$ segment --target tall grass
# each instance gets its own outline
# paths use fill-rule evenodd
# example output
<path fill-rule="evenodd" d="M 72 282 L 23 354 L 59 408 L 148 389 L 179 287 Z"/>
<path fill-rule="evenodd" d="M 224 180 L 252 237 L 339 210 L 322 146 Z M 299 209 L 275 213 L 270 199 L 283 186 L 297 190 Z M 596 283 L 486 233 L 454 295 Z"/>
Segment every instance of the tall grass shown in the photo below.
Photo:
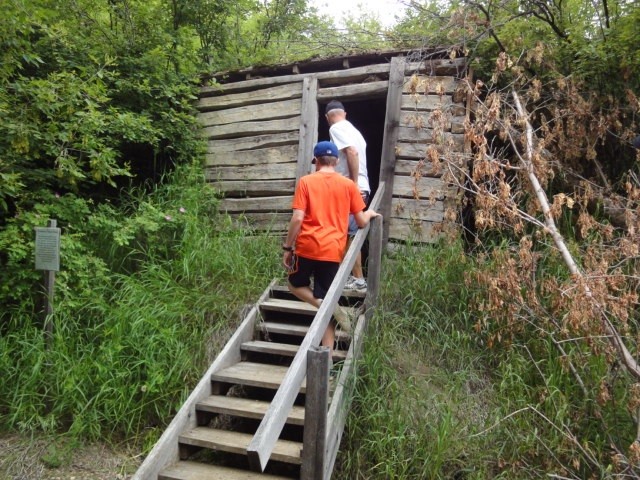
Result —
<path fill-rule="evenodd" d="M 147 448 L 151 445 L 193 387 L 208 364 L 241 319 L 240 312 L 246 304 L 253 301 L 273 277 L 280 274 L 278 239 L 235 228 L 228 217 L 217 212 L 217 200 L 211 188 L 205 184 L 199 166 L 181 167 L 153 192 L 134 191 L 124 211 L 104 206 L 95 211 L 87 226 L 94 250 L 101 256 L 107 268 L 87 292 L 59 292 L 54 315 L 54 337 L 47 349 L 40 324 L 26 315 L 11 319 L 12 328 L 0 339 L 0 367 L 5 381 L 0 384 L 0 423 L 4 428 L 66 434 L 76 438 L 141 441 Z"/>
<path fill-rule="evenodd" d="M 368 331 L 363 358 L 360 363 L 353 410 L 348 419 L 336 478 L 369 479 L 453 479 L 614 478 L 610 445 L 629 434 L 629 419 L 624 408 L 594 404 L 566 367 L 551 341 L 534 329 L 518 343 L 488 347 L 483 334 L 475 329 L 475 313 L 471 309 L 486 293 L 480 286 L 469 283 L 470 273 L 478 269 L 494 268 L 487 260 L 465 255 L 461 245 L 454 243 L 418 248 L 406 245 L 383 260 L 383 284 L 378 307 Z M 586 389 L 592 388 L 604 365 L 596 358 L 586 356 L 580 370 Z M 613 431 L 603 427 L 612 417 L 621 430 Z M 546 268 L 553 274 L 555 265 L 551 262 Z"/>

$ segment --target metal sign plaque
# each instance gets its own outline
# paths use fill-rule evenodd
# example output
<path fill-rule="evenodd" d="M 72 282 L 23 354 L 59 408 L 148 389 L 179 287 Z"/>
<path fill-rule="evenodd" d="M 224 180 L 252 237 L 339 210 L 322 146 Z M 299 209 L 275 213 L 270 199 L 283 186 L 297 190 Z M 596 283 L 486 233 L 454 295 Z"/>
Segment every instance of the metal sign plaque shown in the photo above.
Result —
<path fill-rule="evenodd" d="M 35 269 L 40 270 L 59 271 L 60 255 L 60 228 L 50 227 L 35 227 L 36 234 L 35 251 Z"/>

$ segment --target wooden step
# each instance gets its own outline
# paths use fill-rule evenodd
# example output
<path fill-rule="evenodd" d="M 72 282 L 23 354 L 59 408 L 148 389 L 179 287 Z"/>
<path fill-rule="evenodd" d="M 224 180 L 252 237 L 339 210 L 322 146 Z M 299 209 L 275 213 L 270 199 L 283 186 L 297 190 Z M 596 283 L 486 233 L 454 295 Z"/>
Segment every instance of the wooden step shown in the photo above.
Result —
<path fill-rule="evenodd" d="M 253 434 L 242 433 L 203 427 L 198 427 L 181 434 L 178 441 L 182 444 L 243 455 L 246 455 L 248 446 L 253 438 Z M 302 443 L 285 440 L 277 440 L 270 459 L 297 465 L 301 464 L 301 453 Z"/>
<path fill-rule="evenodd" d="M 270 298 L 260 304 L 260 308 L 263 310 L 301 314 L 304 315 L 313 316 L 317 313 L 318 309 L 312 305 L 308 303 L 296 300 L 290 300 L 274 298 Z"/>
<path fill-rule="evenodd" d="M 273 285 L 270 291 L 279 293 L 282 297 L 283 294 L 295 298 L 286 285 Z M 352 290 L 343 290 L 342 295 L 343 297 L 352 298 L 361 298 L 361 299 L 366 297 L 366 292 L 360 292 Z"/>
<path fill-rule="evenodd" d="M 240 362 L 232 366 L 221 370 L 215 373 L 211 377 L 212 381 L 224 382 L 241 385 L 273 389 L 278 389 L 289 367 L 250 362 Z M 303 381 L 300 392 L 305 394 L 306 388 L 306 380 Z"/>
<path fill-rule="evenodd" d="M 226 414 L 245 418 L 262 419 L 271 402 L 250 399 L 224 396 L 217 395 L 213 395 L 195 405 L 198 410 L 222 414 Z M 288 424 L 304 426 L 304 407 L 300 406 L 294 405 L 291 410 L 287 419 Z"/>
<path fill-rule="evenodd" d="M 255 341 L 244 342 L 241 346 L 241 350 L 246 351 L 284 356 L 287 357 L 294 357 L 300 347 L 297 345 L 266 341 L 254 340 Z M 334 350 L 332 354 L 332 359 L 335 361 L 345 360 L 347 352 L 343 350 Z"/>
<path fill-rule="evenodd" d="M 170 466 L 159 473 L 158 480 L 291 480 L 287 477 L 277 476 L 226 467 L 190 461 L 180 461 Z"/>
<path fill-rule="evenodd" d="M 305 337 L 309 329 L 309 326 L 279 322 L 267 321 L 265 322 L 259 322 L 256 326 L 256 330 L 259 332 L 279 334 L 283 334 L 301 337 Z M 350 336 L 340 329 L 336 329 L 335 336 L 337 341 L 345 341 L 349 340 Z"/>

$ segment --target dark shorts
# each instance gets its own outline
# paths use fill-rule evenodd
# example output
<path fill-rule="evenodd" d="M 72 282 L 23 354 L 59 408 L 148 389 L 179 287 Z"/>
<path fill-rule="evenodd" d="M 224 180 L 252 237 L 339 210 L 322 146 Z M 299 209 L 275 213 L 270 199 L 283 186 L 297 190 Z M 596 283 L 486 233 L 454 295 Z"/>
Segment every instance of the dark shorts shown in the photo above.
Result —
<path fill-rule="evenodd" d="M 289 274 L 288 281 L 294 287 L 308 287 L 311 283 L 310 279 L 313 275 L 314 280 L 313 293 L 315 298 L 323 299 L 330 287 L 340 266 L 339 262 L 334 262 L 315 260 L 297 256 L 294 256 L 293 267 Z"/>
<path fill-rule="evenodd" d="M 352 237 L 355 236 L 359 228 L 356 223 L 354 215 L 350 214 L 349 217 L 348 232 L 348 236 Z M 365 204 L 365 210 L 369 203 L 369 199 L 370 195 L 369 192 L 361 192 L 361 196 Z"/>

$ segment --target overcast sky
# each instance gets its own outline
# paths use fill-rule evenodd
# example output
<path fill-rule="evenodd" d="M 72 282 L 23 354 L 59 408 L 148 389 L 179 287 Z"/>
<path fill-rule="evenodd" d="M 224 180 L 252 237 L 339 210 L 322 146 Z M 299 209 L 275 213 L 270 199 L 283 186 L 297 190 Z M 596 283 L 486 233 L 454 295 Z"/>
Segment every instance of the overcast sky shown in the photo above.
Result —
<path fill-rule="evenodd" d="M 320 13 L 331 14 L 337 21 L 339 16 L 348 13 L 354 14 L 357 17 L 363 10 L 378 14 L 378 17 L 383 25 L 390 26 L 395 23 L 395 15 L 401 13 L 404 9 L 404 5 L 397 0 L 310 0 L 310 4 L 316 6 Z"/>

